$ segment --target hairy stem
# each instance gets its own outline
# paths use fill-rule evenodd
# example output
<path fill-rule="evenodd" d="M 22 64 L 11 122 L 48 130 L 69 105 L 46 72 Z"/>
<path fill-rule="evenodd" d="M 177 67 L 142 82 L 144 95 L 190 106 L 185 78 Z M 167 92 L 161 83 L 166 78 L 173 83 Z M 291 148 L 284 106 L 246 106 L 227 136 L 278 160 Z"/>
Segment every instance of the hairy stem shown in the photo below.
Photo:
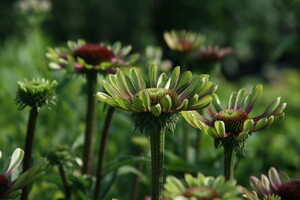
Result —
<path fill-rule="evenodd" d="M 183 130 L 182 134 L 183 138 L 183 157 L 186 162 L 188 159 L 188 155 L 189 139 L 189 132 L 187 130 L 188 128 L 186 123 L 184 122 L 182 125 Z"/>
<path fill-rule="evenodd" d="M 83 150 L 83 162 L 82 173 L 91 175 L 93 171 L 93 146 L 92 144 L 95 127 L 95 106 L 96 100 L 94 96 L 96 91 L 97 73 L 93 71 L 89 71 L 86 75 L 87 83 L 87 104 L 86 117 L 85 130 L 85 134 Z"/>
<path fill-rule="evenodd" d="M 161 200 L 162 198 L 162 193 L 163 177 L 164 157 L 165 134 L 164 130 L 153 131 L 156 129 L 152 130 L 151 131 L 150 136 L 151 156 L 152 173 L 151 188 L 151 192 L 152 196 L 151 200 Z"/>
<path fill-rule="evenodd" d="M 106 148 L 107 140 L 108 142 L 109 131 L 112 120 L 113 115 L 115 108 L 111 107 L 110 106 L 107 112 L 102 133 L 98 155 L 98 162 L 96 172 L 96 180 L 94 194 L 94 200 L 99 200 L 100 198 L 101 186 L 102 180 L 102 176 L 104 161 L 105 152 Z"/>
<path fill-rule="evenodd" d="M 234 180 L 234 168 L 235 164 L 236 148 L 232 146 L 228 145 L 224 145 L 224 175 L 226 180 Z"/>
<path fill-rule="evenodd" d="M 30 168 L 32 164 L 31 158 L 32 156 L 32 152 L 34 140 L 35 130 L 38 113 L 38 109 L 36 107 L 32 107 L 30 111 L 29 116 L 27 127 L 27 128 L 24 151 L 25 151 L 23 165 L 23 172 L 24 172 Z M 28 199 L 29 191 L 29 186 L 26 187 L 22 189 L 21 200 L 26 200 Z"/>
<path fill-rule="evenodd" d="M 58 166 L 59 174 L 61 178 L 63 184 L 65 196 L 65 200 L 70 200 L 71 198 L 71 190 L 69 185 L 68 180 L 66 176 L 65 171 L 62 165 L 60 163 Z"/>

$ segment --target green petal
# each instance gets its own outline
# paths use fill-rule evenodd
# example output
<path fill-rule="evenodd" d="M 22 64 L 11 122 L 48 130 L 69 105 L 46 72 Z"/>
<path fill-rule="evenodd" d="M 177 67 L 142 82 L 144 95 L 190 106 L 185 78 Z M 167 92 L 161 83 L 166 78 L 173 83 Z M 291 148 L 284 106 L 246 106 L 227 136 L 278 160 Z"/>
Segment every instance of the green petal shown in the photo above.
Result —
<path fill-rule="evenodd" d="M 258 120 L 256 123 L 254 131 L 256 131 L 261 129 L 266 125 L 267 121 L 267 119 L 265 118 L 261 118 L 263 119 Z"/>
<path fill-rule="evenodd" d="M 172 100 L 170 96 L 168 95 L 166 95 L 166 96 L 162 98 L 160 102 L 163 108 L 163 111 L 166 112 L 170 111 L 172 107 Z"/>
<path fill-rule="evenodd" d="M 195 94 L 192 99 L 189 100 L 189 104 L 188 107 L 192 107 L 196 102 L 198 102 L 199 95 L 197 94 Z"/>
<path fill-rule="evenodd" d="M 265 126 L 264 125 L 263 129 L 270 127 L 273 123 L 274 119 L 274 117 L 272 114 L 267 120 L 267 122 Z"/>
<path fill-rule="evenodd" d="M 252 92 L 250 96 L 248 105 L 245 111 L 247 112 L 245 113 L 250 113 L 251 111 L 257 103 L 259 100 L 262 94 L 263 90 L 263 85 L 261 84 L 256 84 L 258 85 L 254 86 Z"/>
<path fill-rule="evenodd" d="M 158 117 L 161 113 L 162 109 L 161 110 L 161 105 L 159 104 L 154 105 L 156 106 L 151 107 L 150 111 L 154 116 Z"/>
<path fill-rule="evenodd" d="M 131 83 L 132 81 L 134 88 L 135 86 L 136 91 L 139 91 L 145 89 L 146 85 L 144 81 L 140 75 L 140 73 L 138 73 L 137 69 L 133 68 L 131 68 L 130 71 L 130 75 Z"/>
<path fill-rule="evenodd" d="M 112 96 L 112 97 L 121 96 L 117 90 L 114 89 L 116 88 L 114 88 L 108 83 L 104 80 L 103 81 L 103 85 L 104 89 L 108 92 L 108 94 Z"/>
<path fill-rule="evenodd" d="M 176 108 L 177 111 L 181 110 L 185 110 L 187 108 L 188 104 L 188 100 L 186 99 L 184 99 L 180 105 Z"/>
<path fill-rule="evenodd" d="M 197 89 L 197 85 L 198 86 L 201 79 L 198 75 L 197 77 L 193 77 L 191 80 L 190 84 L 187 87 L 179 96 L 179 98 L 183 98 L 186 99 L 193 95 L 194 93 L 195 95 L 194 91 Z"/>
<path fill-rule="evenodd" d="M 185 71 L 180 78 L 177 85 L 175 89 L 175 91 L 179 93 L 182 92 L 189 83 L 192 77 L 192 72 L 189 71 Z"/>
<path fill-rule="evenodd" d="M 206 82 L 205 84 L 200 86 L 201 87 L 197 87 L 200 88 L 194 92 L 196 93 L 200 96 L 206 95 L 209 94 L 213 86 L 213 83 L 211 82 Z"/>
<path fill-rule="evenodd" d="M 168 87 L 172 90 L 174 90 L 176 87 L 177 86 L 180 74 L 180 68 L 178 65 L 172 72 L 171 76 L 171 80 L 170 87 Z"/>
<path fill-rule="evenodd" d="M 116 79 L 117 79 L 119 83 L 119 87 L 121 87 L 123 91 L 125 91 L 127 95 L 131 98 L 133 97 L 133 95 L 127 84 L 126 78 L 124 74 L 121 70 L 117 69 L 116 75 Z"/>
<path fill-rule="evenodd" d="M 236 92 L 232 92 L 229 98 L 228 102 L 227 109 L 233 109 L 234 107 L 237 96 L 237 93 Z"/>
<path fill-rule="evenodd" d="M 157 79 L 157 66 L 155 65 L 151 65 L 149 68 L 149 75 L 150 87 L 152 87 L 152 88 L 156 87 Z"/>
<path fill-rule="evenodd" d="M 212 99 L 212 103 L 217 112 L 219 112 L 223 110 L 221 106 L 220 101 L 217 94 L 213 93 L 212 95 L 213 101 Z"/>
<path fill-rule="evenodd" d="M 204 132 L 209 135 L 213 137 L 214 138 L 220 138 L 220 137 L 217 132 L 216 129 L 208 126 L 204 126 L 206 127 L 203 127 Z"/>
<path fill-rule="evenodd" d="M 274 120 L 273 123 L 277 122 L 283 119 L 285 115 L 285 113 L 283 112 L 274 116 Z"/>
<path fill-rule="evenodd" d="M 156 87 L 159 88 L 164 88 L 168 80 L 168 76 L 164 73 L 163 73 L 159 76 Z"/>
<path fill-rule="evenodd" d="M 133 107 L 129 101 L 125 98 L 121 97 L 117 97 L 114 99 L 122 109 L 129 111 L 135 111 Z"/>
<path fill-rule="evenodd" d="M 243 106 L 248 95 L 248 91 L 245 89 L 240 89 L 237 94 L 236 100 L 234 105 L 234 109 L 242 109 L 242 105 Z"/>
<path fill-rule="evenodd" d="M 124 90 L 120 83 L 119 82 L 119 81 L 116 75 L 111 75 L 109 76 L 110 84 L 120 95 L 121 96 L 128 98 L 131 98 L 131 96 L 125 92 L 127 91 L 125 90 Z"/>
<path fill-rule="evenodd" d="M 244 130 L 240 133 L 239 134 L 235 139 L 238 141 L 245 138 L 249 132 L 249 131 Z"/>
<path fill-rule="evenodd" d="M 142 111 L 143 109 L 143 102 L 140 98 L 136 97 L 134 97 L 133 100 L 133 104 L 135 109 L 139 111 Z"/>
<path fill-rule="evenodd" d="M 194 109 L 202 109 L 206 107 L 212 102 L 213 98 L 209 95 L 207 96 L 206 96 L 202 98 L 195 103 L 194 104 L 191 108 Z"/>
<path fill-rule="evenodd" d="M 287 104 L 285 103 L 282 104 L 276 108 L 276 109 L 273 113 L 273 115 L 276 115 L 283 112 Z"/>
<path fill-rule="evenodd" d="M 175 177 L 171 176 L 168 176 L 166 179 L 166 183 L 164 188 L 169 192 L 183 193 L 185 191 L 185 187 L 180 180 Z"/>
<path fill-rule="evenodd" d="M 139 94 L 139 98 L 141 99 L 143 103 L 143 107 L 147 110 L 150 111 L 151 107 L 151 104 L 149 94 L 145 91 L 141 91 Z"/>
<path fill-rule="evenodd" d="M 225 125 L 223 121 L 215 121 L 214 124 L 214 126 L 217 132 L 220 137 L 225 137 Z"/>
<path fill-rule="evenodd" d="M 254 121 L 252 119 L 248 119 L 244 121 L 246 122 L 243 123 L 243 130 L 246 131 L 251 131 L 254 126 Z"/>
<path fill-rule="evenodd" d="M 266 114 L 266 116 L 274 112 L 278 107 L 280 103 L 281 98 L 279 97 L 277 98 L 275 98 L 277 99 L 273 101 L 267 108 L 264 113 L 265 116 Z"/>

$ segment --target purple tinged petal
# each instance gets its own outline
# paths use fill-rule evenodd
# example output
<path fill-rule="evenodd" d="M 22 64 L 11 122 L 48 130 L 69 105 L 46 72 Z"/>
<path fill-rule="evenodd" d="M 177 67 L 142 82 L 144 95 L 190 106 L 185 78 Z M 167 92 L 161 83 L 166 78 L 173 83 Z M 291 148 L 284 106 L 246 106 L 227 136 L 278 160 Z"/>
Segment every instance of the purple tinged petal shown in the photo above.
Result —
<path fill-rule="evenodd" d="M 257 178 L 255 176 L 251 176 L 250 179 L 250 184 L 254 190 L 260 194 L 264 195 L 268 195 L 269 194 L 265 189 L 263 186 L 262 182 Z"/>
<path fill-rule="evenodd" d="M 272 186 L 275 190 L 276 192 L 278 189 L 282 184 L 282 182 L 279 175 L 277 171 L 274 167 L 271 167 L 268 173 L 269 179 Z"/>
<path fill-rule="evenodd" d="M 284 184 L 291 181 L 291 179 L 284 171 L 280 171 L 279 174 L 280 179 L 282 183 L 283 184 Z"/>

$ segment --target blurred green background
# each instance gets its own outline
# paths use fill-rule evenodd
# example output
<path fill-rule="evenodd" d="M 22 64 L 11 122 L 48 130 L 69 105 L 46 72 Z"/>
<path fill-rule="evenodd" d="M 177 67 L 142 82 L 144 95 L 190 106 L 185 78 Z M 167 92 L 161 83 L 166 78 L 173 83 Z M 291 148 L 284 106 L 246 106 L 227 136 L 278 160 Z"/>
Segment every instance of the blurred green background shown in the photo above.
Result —
<path fill-rule="evenodd" d="M 248 141 L 245 156 L 239 156 L 236 172 L 238 183 L 249 187 L 249 176 L 264 173 L 272 166 L 285 171 L 292 177 L 300 177 L 300 125 L 299 121 L 300 115 L 300 0 L 229 0 L 225 1 L 215 0 L 206 1 L 202 0 L 132 0 L 128 1 L 116 0 L 107 1 L 85 0 L 20 1 L 12 0 L 0 0 L 0 72 L 1 76 L 0 83 L 0 148 L 4 155 L 0 167 L 16 147 L 23 147 L 28 110 L 18 111 L 14 101 L 17 88 L 17 81 L 39 77 L 58 81 L 57 95 L 58 99 L 57 106 L 50 111 L 42 108 L 38 123 L 34 151 L 34 157 L 45 156 L 59 144 L 65 144 L 73 148 L 80 158 L 82 135 L 84 130 L 85 104 L 85 82 L 83 77 L 69 75 L 63 72 L 48 71 L 45 53 L 48 47 L 65 45 L 67 40 L 85 39 L 90 42 L 111 42 L 120 41 L 124 44 L 131 44 L 134 52 L 144 55 L 146 46 L 161 46 L 164 59 L 171 59 L 174 65 L 178 64 L 163 40 L 163 32 L 173 29 L 185 29 L 206 34 L 206 43 L 232 47 L 235 53 L 221 63 L 223 75 L 213 78 L 219 85 L 218 94 L 226 101 L 231 92 L 242 87 L 249 89 L 256 83 L 263 83 L 265 88 L 263 98 L 253 114 L 260 114 L 266 106 L 278 96 L 287 103 L 286 116 L 282 121 L 265 131 L 253 134 Z M 185 172 L 202 172 L 208 175 L 217 175 L 222 173 L 222 149 L 214 150 L 212 139 L 203 135 L 200 160 L 195 160 L 195 139 L 198 132 L 190 127 L 189 160 L 183 159 L 181 132 L 183 123 L 179 123 L 176 133 L 167 135 L 166 156 L 166 174 L 181 176 Z M 132 142 L 133 137 L 143 136 L 135 132 L 129 113 L 117 111 L 114 117 L 106 158 L 106 165 L 123 156 L 138 155 L 150 156 L 146 146 L 141 149 Z M 114 197 L 129 199 L 131 187 L 128 181 L 132 182 L 135 171 L 127 165 L 119 169 L 107 199 Z M 50 171 L 45 180 L 40 180 L 40 187 L 34 189 L 31 199 L 40 199 L 42 194 L 44 199 L 57 199 L 62 197 L 59 181 L 53 181 L 57 176 L 54 170 Z M 145 165 L 141 173 L 139 200 L 149 194 L 149 166 Z M 97 138 L 101 133 L 105 112 L 104 106 L 98 102 L 97 111 Z M 97 153 L 99 138 L 95 141 Z M 189 66 L 194 70 L 202 66 Z M 100 80 L 97 89 L 102 90 Z"/>

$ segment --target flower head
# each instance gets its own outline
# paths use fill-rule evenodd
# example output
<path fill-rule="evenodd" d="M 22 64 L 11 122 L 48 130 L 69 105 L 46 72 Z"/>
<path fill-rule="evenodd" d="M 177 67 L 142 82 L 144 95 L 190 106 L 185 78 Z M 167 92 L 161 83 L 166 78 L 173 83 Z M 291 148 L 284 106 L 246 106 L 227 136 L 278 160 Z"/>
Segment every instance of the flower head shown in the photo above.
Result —
<path fill-rule="evenodd" d="M 188 52 L 198 48 L 202 45 L 205 39 L 205 36 L 201 34 L 195 33 L 190 31 L 182 30 L 177 31 L 173 30 L 172 31 L 166 32 L 164 32 L 164 39 L 167 44 L 169 47 L 171 49 L 175 51 L 182 52 Z"/>
<path fill-rule="evenodd" d="M 205 108 L 212 100 L 211 94 L 215 91 L 216 87 L 209 79 L 208 75 L 201 75 L 193 77 L 191 71 L 186 71 L 180 77 L 180 67 L 176 67 L 169 78 L 164 72 L 159 77 L 157 73 L 157 66 L 151 65 L 149 68 L 149 83 L 147 84 L 140 74 L 138 70 L 134 68 L 130 69 L 129 75 L 126 75 L 119 69 L 115 75 L 109 75 L 108 80 L 103 82 L 104 87 L 108 94 L 102 92 L 98 92 L 97 95 L 98 100 L 107 103 L 111 106 L 134 113 L 134 119 L 136 120 L 136 124 L 145 124 L 137 128 L 143 131 L 143 126 L 153 122 L 156 126 L 164 124 L 172 124 L 176 117 L 172 116 L 184 110 L 195 110 Z M 168 129 L 172 129 L 175 127 L 168 126 Z"/>
<path fill-rule="evenodd" d="M 24 151 L 18 148 L 13 152 L 9 166 L 5 173 L 1 174 L 0 175 L 0 199 L 10 199 L 15 198 L 19 196 L 21 192 L 21 189 L 25 187 L 31 183 L 34 180 L 41 176 L 45 173 L 45 168 L 47 164 L 47 160 L 44 158 L 42 158 L 37 161 L 32 165 L 34 166 L 22 174 L 16 179 L 12 181 L 9 180 L 12 173 L 17 169 L 20 164 L 22 160 L 24 155 Z M 2 154 L 0 151 L 0 159 Z"/>
<path fill-rule="evenodd" d="M 205 61 L 218 61 L 223 58 L 231 54 L 232 54 L 233 50 L 230 48 L 221 48 L 218 46 L 208 46 L 200 48 L 197 54 L 199 59 Z"/>
<path fill-rule="evenodd" d="M 265 174 L 261 175 L 261 180 L 260 180 L 254 176 L 250 176 L 250 183 L 252 187 L 258 194 L 266 197 L 274 195 L 281 197 L 281 200 L 299 200 L 300 198 L 300 179 L 295 180 L 291 180 L 291 178 L 284 172 L 282 171 L 281 170 L 279 174 L 276 169 L 274 167 L 270 167 L 268 174 L 268 178 Z"/>
<path fill-rule="evenodd" d="M 128 56 L 132 48 L 129 44 L 129 46 L 122 47 L 121 43 L 117 42 L 112 45 L 87 43 L 82 40 L 78 40 L 78 43 L 70 41 L 68 43 L 68 47 L 50 48 L 46 55 L 51 61 L 49 64 L 50 69 L 65 69 L 70 72 L 84 73 L 88 71 L 93 70 L 102 73 L 115 73 L 117 67 L 121 67 L 130 65 L 134 63 L 138 60 L 139 56 L 138 54 L 134 54 L 130 56 Z"/>
<path fill-rule="evenodd" d="M 247 138 L 247 136 L 253 132 L 267 128 L 277 121 L 284 117 L 284 110 L 286 106 L 286 103 L 280 103 L 280 97 L 279 97 L 271 103 L 261 115 L 254 117 L 250 117 L 249 115 L 258 102 L 262 94 L 263 88 L 261 84 L 254 86 L 251 94 L 245 89 L 241 89 L 237 92 L 232 93 L 229 99 L 227 108 L 223 109 L 220 104 L 219 97 L 214 93 L 212 102 L 213 106 L 209 106 L 206 111 L 210 117 L 210 120 L 204 117 L 195 111 L 183 112 L 184 117 L 188 123 L 215 138 L 216 146 L 224 145 L 224 142 L 233 142 L 237 144 Z M 215 107 L 216 112 L 214 112 L 212 107 Z"/>
<path fill-rule="evenodd" d="M 57 83 L 56 81 L 52 81 L 51 84 L 48 80 L 42 79 L 34 79 L 30 81 L 29 80 L 25 80 L 22 82 L 18 82 L 19 87 L 17 92 L 16 101 L 19 106 L 20 111 L 21 110 L 27 106 L 33 107 L 38 109 L 44 105 L 47 105 L 50 109 L 51 105 L 55 104 L 56 99 L 55 90 Z"/>
<path fill-rule="evenodd" d="M 244 196 L 249 200 L 281 200 L 281 198 L 282 197 L 275 195 L 264 196 L 263 198 L 259 198 L 256 192 L 255 191 L 251 192 L 253 193 L 249 192 L 245 187 L 243 191 L 244 192 Z"/>
<path fill-rule="evenodd" d="M 166 177 L 166 182 L 164 186 L 164 191 L 163 196 L 171 200 L 220 200 L 218 199 L 227 200 L 242 200 L 240 196 L 242 192 L 240 187 L 236 185 L 236 181 L 225 181 L 225 178 L 223 176 L 213 177 L 205 177 L 202 173 L 198 173 L 197 177 L 193 177 L 189 174 L 185 174 L 184 182 L 173 176 Z"/>

